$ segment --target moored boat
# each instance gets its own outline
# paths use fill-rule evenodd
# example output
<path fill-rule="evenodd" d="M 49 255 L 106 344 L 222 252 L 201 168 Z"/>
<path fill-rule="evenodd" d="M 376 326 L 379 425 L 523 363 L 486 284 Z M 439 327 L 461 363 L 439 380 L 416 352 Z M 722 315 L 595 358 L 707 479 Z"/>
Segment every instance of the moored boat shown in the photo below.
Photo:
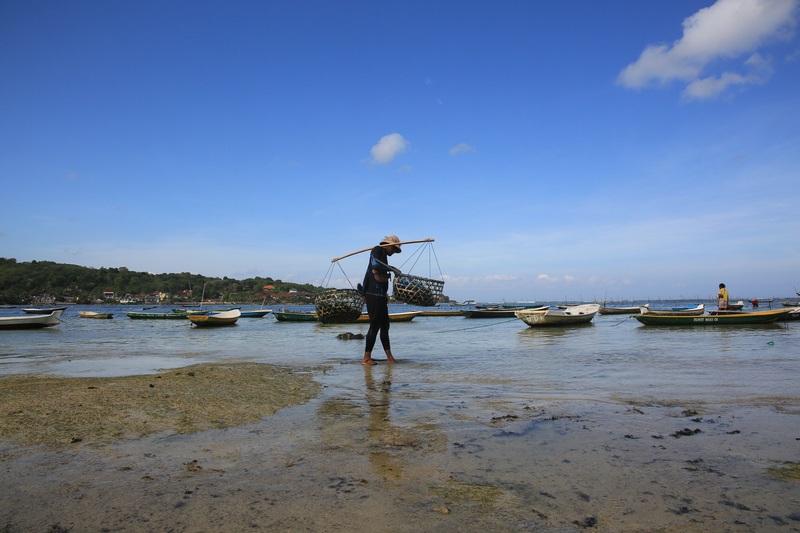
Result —
<path fill-rule="evenodd" d="M 79 317 L 84 318 L 105 319 L 109 319 L 113 318 L 113 313 L 106 312 L 84 311 L 79 311 Z"/>
<path fill-rule="evenodd" d="M 61 307 L 37 308 L 23 308 L 22 311 L 27 314 L 35 314 L 48 315 L 55 311 L 65 311 L 67 308 L 67 306 L 63 306 Z"/>
<path fill-rule="evenodd" d="M 410 312 L 389 313 L 389 318 L 390 322 L 408 322 L 412 320 L 416 317 L 421 315 L 424 313 L 421 311 L 408 311 Z M 357 322 L 369 322 L 369 315 L 366 313 L 362 313 L 362 315 L 358 318 Z"/>
<path fill-rule="evenodd" d="M 63 309 L 57 309 L 48 314 L 35 314 L 35 316 L 20 316 L 0 317 L 0 329 L 35 329 L 55 326 L 61 322 L 60 317 L 63 312 Z"/>
<path fill-rule="evenodd" d="M 600 315 L 615 314 L 639 314 L 642 307 L 649 309 L 649 304 L 645 304 L 642 306 L 625 306 L 621 307 L 607 306 L 600 306 L 598 311 Z"/>
<path fill-rule="evenodd" d="M 498 307 L 487 307 L 478 309 L 462 310 L 461 313 L 466 318 L 515 318 L 515 312 L 524 309 L 521 307 Z M 546 308 L 548 306 L 544 306 L 541 308 Z M 539 308 L 533 308 L 536 309 L 541 309 Z"/>
<path fill-rule="evenodd" d="M 765 324 L 788 318 L 794 309 L 782 309 L 747 313 L 741 312 L 698 316 L 684 315 L 655 315 L 648 313 L 633 316 L 644 325 L 665 326 L 744 325 Z"/>
<path fill-rule="evenodd" d="M 241 310 L 241 318 L 262 318 L 266 315 L 273 311 L 270 309 L 262 309 L 258 310 Z"/>
<path fill-rule="evenodd" d="M 643 306 L 640 307 L 640 315 L 656 316 L 660 316 L 664 315 L 669 316 L 698 316 L 703 315 L 705 308 L 704 304 L 699 304 L 695 307 L 686 307 L 667 309 L 653 309 Z"/>
<path fill-rule="evenodd" d="M 568 307 L 564 309 L 551 309 L 547 308 L 539 309 L 524 309 L 515 312 L 515 316 L 531 327 L 558 326 L 581 324 L 588 324 L 598 312 L 600 308 L 599 304 L 582 304 Z"/>
<path fill-rule="evenodd" d="M 187 318 L 194 325 L 200 327 L 213 327 L 234 325 L 241 315 L 240 309 L 232 309 L 232 310 L 217 312 L 212 312 L 208 314 L 198 315 L 188 315 Z"/>
<path fill-rule="evenodd" d="M 298 311 L 290 311 L 286 309 L 282 309 L 281 311 L 273 311 L 273 314 L 278 321 L 287 322 L 314 322 L 318 321 L 318 316 L 316 312 Z"/>
<path fill-rule="evenodd" d="M 179 320 L 186 319 L 188 315 L 184 313 L 166 312 L 149 312 L 143 311 L 141 312 L 124 312 L 125 315 L 132 319 L 177 319 Z"/>

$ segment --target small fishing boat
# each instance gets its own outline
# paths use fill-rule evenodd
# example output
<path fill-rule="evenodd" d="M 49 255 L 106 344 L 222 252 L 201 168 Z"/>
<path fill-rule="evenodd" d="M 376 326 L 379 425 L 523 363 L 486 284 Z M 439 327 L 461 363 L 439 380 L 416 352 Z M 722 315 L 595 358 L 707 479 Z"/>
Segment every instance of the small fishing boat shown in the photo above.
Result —
<path fill-rule="evenodd" d="M 67 309 L 67 305 L 62 307 L 38 308 L 24 308 L 21 310 L 27 314 L 35 314 L 48 315 L 55 311 L 63 311 Z"/>
<path fill-rule="evenodd" d="M 408 322 L 412 320 L 416 317 L 421 315 L 424 313 L 421 311 L 408 311 L 410 312 L 389 313 L 389 318 L 390 322 Z M 366 313 L 362 313 L 362 315 L 358 318 L 357 322 L 369 322 L 369 315 Z"/>
<path fill-rule="evenodd" d="M 32 329 L 50 327 L 54 326 L 60 323 L 60 317 L 64 310 L 59 309 L 47 314 L 37 314 L 34 316 L 22 316 L 0 317 L 0 329 Z"/>
<path fill-rule="evenodd" d="M 745 304 L 743 300 L 736 301 L 738 302 L 728 304 L 727 309 L 732 310 L 741 310 L 743 309 Z"/>
<path fill-rule="evenodd" d="M 213 327 L 234 325 L 241 315 L 240 309 L 232 309 L 232 310 L 217 312 L 212 312 L 208 314 L 198 315 L 187 315 L 188 320 L 192 322 L 193 325 L 200 327 Z"/>
<path fill-rule="evenodd" d="M 439 310 L 435 309 L 433 310 L 425 310 L 421 311 L 421 316 L 440 316 L 438 317 L 445 316 L 461 316 L 462 314 L 461 310 Z"/>
<path fill-rule="evenodd" d="M 241 310 L 241 318 L 262 318 L 273 310 L 269 309 L 262 309 L 260 310 Z"/>
<path fill-rule="evenodd" d="M 160 319 L 185 320 L 188 315 L 184 313 L 168 312 L 149 312 L 144 311 L 140 312 L 124 312 L 125 315 L 132 319 Z"/>
<path fill-rule="evenodd" d="M 695 307 L 686 307 L 667 309 L 651 309 L 645 306 L 640 306 L 640 315 L 657 316 L 698 316 L 703 315 L 705 308 L 704 304 L 699 304 Z"/>
<path fill-rule="evenodd" d="M 568 307 L 565 309 L 524 309 L 515 312 L 515 316 L 531 327 L 558 326 L 581 324 L 588 324 L 598 312 L 600 308 L 600 304 L 583 304 Z"/>
<path fill-rule="evenodd" d="M 657 326 L 685 326 L 742 325 L 765 324 L 788 318 L 794 309 L 784 309 L 745 313 L 743 312 L 699 316 L 679 315 L 655 315 L 648 313 L 633 316 L 643 324 Z"/>
<path fill-rule="evenodd" d="M 278 321 L 287 322 L 314 322 L 318 321 L 318 316 L 316 312 L 298 311 L 290 311 L 286 309 L 279 311 L 273 311 L 273 314 Z"/>
<path fill-rule="evenodd" d="M 84 318 L 105 319 L 109 319 L 113 318 L 113 313 L 104 312 L 86 311 L 79 311 L 79 317 Z"/>
<path fill-rule="evenodd" d="M 649 304 L 646 304 L 642 306 L 626 306 L 622 307 L 604 306 L 600 306 L 598 313 L 602 315 L 615 314 L 637 314 L 641 313 L 641 308 L 644 307 L 649 309 Z"/>
<path fill-rule="evenodd" d="M 501 307 L 487 307 L 478 309 L 462 310 L 461 313 L 465 318 L 515 318 L 515 312 L 525 309 L 522 307 Z M 539 310 L 546 309 L 550 306 L 540 306 L 542 307 L 531 308 L 531 310 Z"/>

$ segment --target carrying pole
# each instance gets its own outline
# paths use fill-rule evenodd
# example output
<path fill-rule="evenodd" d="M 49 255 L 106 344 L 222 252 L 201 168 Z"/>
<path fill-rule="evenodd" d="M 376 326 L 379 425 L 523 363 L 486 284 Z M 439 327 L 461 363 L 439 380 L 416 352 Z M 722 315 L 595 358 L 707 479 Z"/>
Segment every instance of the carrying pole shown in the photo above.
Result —
<path fill-rule="evenodd" d="M 380 245 L 383 246 L 390 246 L 410 244 L 419 243 L 434 242 L 435 238 L 429 238 L 421 240 L 414 240 L 395 243 Z M 333 263 L 345 258 L 365 252 L 372 250 L 375 246 L 371 247 L 360 250 L 338 257 L 332 259 L 331 262 Z"/>

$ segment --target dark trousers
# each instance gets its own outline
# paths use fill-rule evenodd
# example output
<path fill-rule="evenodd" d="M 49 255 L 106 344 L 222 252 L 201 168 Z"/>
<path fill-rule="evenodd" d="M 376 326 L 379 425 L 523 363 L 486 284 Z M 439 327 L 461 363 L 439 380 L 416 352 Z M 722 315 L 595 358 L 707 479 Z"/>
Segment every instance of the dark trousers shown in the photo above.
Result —
<path fill-rule="evenodd" d="M 389 329 L 390 325 L 388 307 L 388 298 L 384 297 L 367 294 L 366 299 L 367 311 L 370 318 L 370 326 L 366 336 L 365 352 L 371 352 L 373 349 L 379 333 L 383 350 L 390 350 Z"/>

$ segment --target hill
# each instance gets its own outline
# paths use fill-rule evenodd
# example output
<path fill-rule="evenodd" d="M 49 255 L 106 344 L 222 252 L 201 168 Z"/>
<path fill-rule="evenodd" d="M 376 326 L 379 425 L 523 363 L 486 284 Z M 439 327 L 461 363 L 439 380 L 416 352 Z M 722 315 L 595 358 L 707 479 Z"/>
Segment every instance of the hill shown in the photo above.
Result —
<path fill-rule="evenodd" d="M 178 303 L 198 302 L 202 299 L 208 302 L 260 303 L 266 298 L 267 302 L 312 303 L 314 295 L 324 289 L 308 284 L 298 284 L 260 277 L 237 280 L 226 277 L 220 278 L 188 273 L 169 273 L 157 274 L 131 271 L 125 267 L 111 268 L 95 268 L 44 261 L 19 262 L 12 258 L 0 258 L 0 304 L 32 304 L 60 302 L 75 303 L 149 303 L 163 301 Z"/>

